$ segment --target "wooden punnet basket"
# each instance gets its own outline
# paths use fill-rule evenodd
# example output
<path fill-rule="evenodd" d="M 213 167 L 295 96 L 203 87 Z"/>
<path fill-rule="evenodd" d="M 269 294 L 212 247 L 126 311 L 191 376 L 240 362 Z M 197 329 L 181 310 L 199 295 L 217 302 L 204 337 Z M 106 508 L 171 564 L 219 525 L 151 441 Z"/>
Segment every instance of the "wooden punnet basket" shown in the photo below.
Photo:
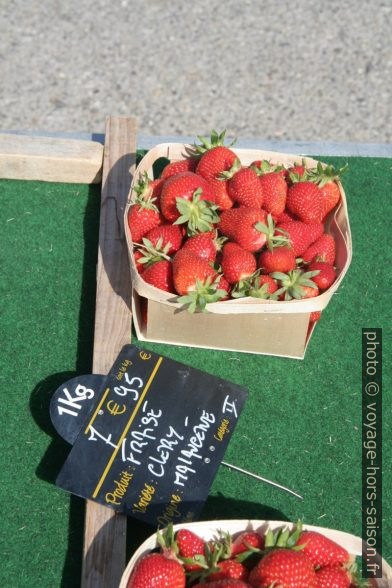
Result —
<path fill-rule="evenodd" d="M 280 521 L 248 520 L 219 520 L 215 521 L 203 521 L 194 523 L 174 525 L 174 533 L 181 528 L 185 528 L 191 530 L 205 540 L 210 540 L 216 537 L 217 530 L 222 530 L 234 534 L 239 533 L 245 530 L 250 531 L 256 531 L 264 534 L 269 527 L 274 531 L 280 528 L 293 528 L 293 524 Z M 350 555 L 354 557 L 362 555 L 362 539 L 354 535 L 337 530 L 308 525 L 304 525 L 304 530 L 312 530 L 321 533 L 346 549 Z M 156 533 L 147 538 L 143 543 L 136 551 L 128 563 L 121 580 L 119 588 L 126 588 L 131 574 L 138 560 L 148 553 L 157 546 Z M 383 576 L 373 584 L 379 588 L 389 588 L 392 584 L 392 569 L 384 559 L 382 559 L 382 566 Z"/>
<path fill-rule="evenodd" d="M 134 188 L 145 171 L 153 178 L 153 163 L 163 156 L 173 161 L 184 159 L 191 146 L 177 143 L 164 143 L 156 146 L 147 153 L 138 166 L 132 183 L 125 212 L 125 223 L 132 282 L 132 311 L 138 340 L 173 344 L 280 356 L 303 359 L 313 328 L 308 332 L 310 312 L 324 309 L 339 286 L 350 265 L 352 254 L 352 245 L 345 193 L 340 183 L 341 201 L 338 207 L 328 218 L 326 229 L 334 237 L 336 244 L 336 264 L 337 279 L 330 288 L 315 298 L 289 301 L 262 300 L 249 297 L 207 304 L 208 313 L 190 313 L 173 300 L 174 295 L 162 291 L 146 283 L 137 271 L 132 250 L 132 241 L 127 221 L 128 210 L 134 199 Z M 243 164 L 248 165 L 257 159 L 266 159 L 289 167 L 303 159 L 297 155 L 249 149 L 233 149 Z M 140 306 L 141 297 L 147 300 L 148 325 L 143 325 Z M 311 158 L 305 158 L 306 165 L 314 168 L 318 162 Z"/>

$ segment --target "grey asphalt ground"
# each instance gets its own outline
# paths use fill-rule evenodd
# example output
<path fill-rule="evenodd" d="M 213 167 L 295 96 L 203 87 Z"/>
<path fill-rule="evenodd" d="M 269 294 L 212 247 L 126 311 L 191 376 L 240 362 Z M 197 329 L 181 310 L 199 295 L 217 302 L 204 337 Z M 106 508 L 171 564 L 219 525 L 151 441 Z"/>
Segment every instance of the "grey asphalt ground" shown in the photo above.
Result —
<path fill-rule="evenodd" d="M 392 0 L 307 1 L 303 0 L 247 1 L 236 0 L 164 1 L 123 0 L 119 1 L 93 0 L 0 0 L 0 129 L 103 132 L 107 115 L 137 116 L 141 135 L 192 135 L 207 133 L 211 128 L 228 129 L 228 134 L 244 138 L 322 141 L 390 143 L 392 139 Z"/>

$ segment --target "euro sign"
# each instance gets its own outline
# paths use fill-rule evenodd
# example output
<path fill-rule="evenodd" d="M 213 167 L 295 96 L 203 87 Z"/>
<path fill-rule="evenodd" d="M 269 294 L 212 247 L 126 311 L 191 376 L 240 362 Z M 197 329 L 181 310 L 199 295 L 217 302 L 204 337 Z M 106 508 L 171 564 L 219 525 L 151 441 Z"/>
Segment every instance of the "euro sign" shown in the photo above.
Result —
<path fill-rule="evenodd" d="M 110 400 L 107 404 L 107 408 L 110 414 L 114 416 L 122 414 L 126 411 L 126 405 L 122 404 L 122 409 L 120 409 L 120 405 L 112 400 Z"/>

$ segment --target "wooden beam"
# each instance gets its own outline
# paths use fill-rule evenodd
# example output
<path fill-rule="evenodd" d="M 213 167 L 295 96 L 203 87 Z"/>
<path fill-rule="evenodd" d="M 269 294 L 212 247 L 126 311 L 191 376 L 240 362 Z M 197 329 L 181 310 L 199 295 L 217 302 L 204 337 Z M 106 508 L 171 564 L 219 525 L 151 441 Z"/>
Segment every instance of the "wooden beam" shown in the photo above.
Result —
<path fill-rule="evenodd" d="M 136 121 L 131 118 L 110 117 L 107 122 L 104 155 L 97 277 L 97 288 L 93 364 L 93 373 L 107 374 L 123 345 L 130 342 L 132 317 L 130 308 L 131 290 L 128 256 L 125 239 L 123 217 L 131 180 L 135 168 L 136 150 Z M 126 517 L 96 503 L 87 500 L 86 507 L 84 544 L 84 558 L 82 574 L 82 588 L 117 588 L 125 567 L 126 547 Z"/>
<path fill-rule="evenodd" d="M 0 178 L 71 183 L 97 183 L 101 181 L 102 171 L 103 146 L 99 142 L 70 139 L 66 139 L 50 137 L 40 137 L 9 134 L 0 134 Z"/>

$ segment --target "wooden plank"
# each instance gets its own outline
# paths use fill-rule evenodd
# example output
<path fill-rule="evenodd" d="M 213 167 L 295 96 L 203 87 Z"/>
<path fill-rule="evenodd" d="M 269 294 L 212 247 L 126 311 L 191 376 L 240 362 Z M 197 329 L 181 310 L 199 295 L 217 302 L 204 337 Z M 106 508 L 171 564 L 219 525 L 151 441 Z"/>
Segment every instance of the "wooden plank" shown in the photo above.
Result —
<path fill-rule="evenodd" d="M 124 344 L 129 343 L 131 338 L 131 312 L 130 308 L 131 288 L 127 248 L 124 233 L 123 216 L 130 185 L 135 166 L 136 138 L 136 124 L 135 119 L 112 117 L 107 120 L 104 156 L 102 192 L 97 273 L 97 289 L 93 363 L 93 373 L 102 374 L 107 373 Z M 82 588 L 117 588 L 125 567 L 126 547 L 126 516 L 116 514 L 113 510 L 87 500 L 86 506 L 82 584 Z"/>
<path fill-rule="evenodd" d="M 72 183 L 97 183 L 101 181 L 102 169 L 103 147 L 99 142 L 47 137 L 24 136 L 11 134 L 0 134 L 0 178 Z"/>

